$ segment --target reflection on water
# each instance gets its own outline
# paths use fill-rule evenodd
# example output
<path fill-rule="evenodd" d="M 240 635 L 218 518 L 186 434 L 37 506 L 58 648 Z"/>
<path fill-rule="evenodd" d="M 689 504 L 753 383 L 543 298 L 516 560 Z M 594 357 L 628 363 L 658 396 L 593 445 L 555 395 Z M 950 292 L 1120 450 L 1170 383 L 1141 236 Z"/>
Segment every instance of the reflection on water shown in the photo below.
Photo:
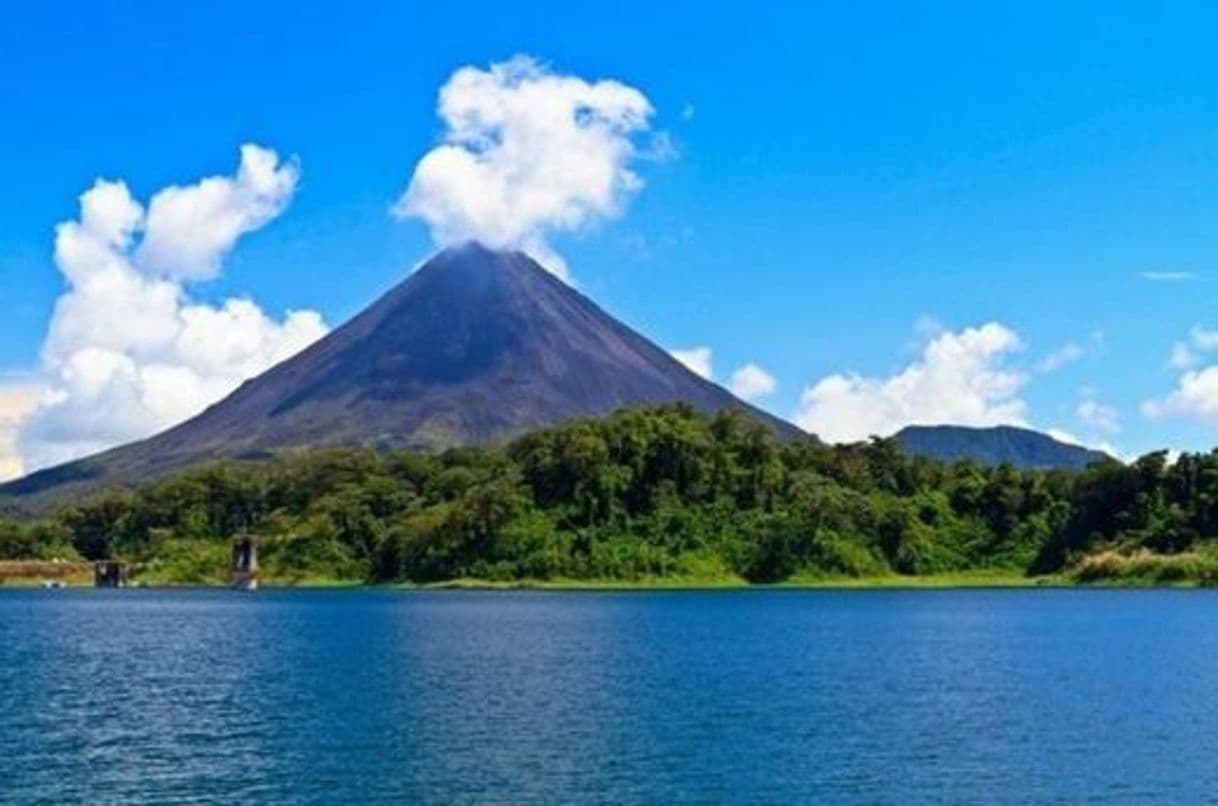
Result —
<path fill-rule="evenodd" d="M 1048 800 L 1201 800 L 1218 791 L 1218 595 L 1205 592 L 1135 591 L 718 592 L 625 594 L 323 592 L 0 591 L 0 752 L 6 800 L 337 802 L 624 802 Z"/>

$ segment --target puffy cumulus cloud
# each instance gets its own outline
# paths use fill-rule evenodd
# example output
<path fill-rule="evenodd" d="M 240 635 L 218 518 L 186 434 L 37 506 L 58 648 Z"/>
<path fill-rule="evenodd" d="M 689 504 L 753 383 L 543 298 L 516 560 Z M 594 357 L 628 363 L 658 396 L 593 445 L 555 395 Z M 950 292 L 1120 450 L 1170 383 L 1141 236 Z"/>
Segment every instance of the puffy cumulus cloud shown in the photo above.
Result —
<path fill-rule="evenodd" d="M 1026 425 L 1026 405 L 1017 395 L 1027 382 L 1027 374 L 1006 365 L 1008 357 L 1022 348 L 1017 333 L 998 323 L 992 322 L 957 332 L 939 332 L 925 345 L 919 358 L 889 378 L 873 378 L 850 374 L 833 374 L 804 389 L 795 419 L 796 424 L 830 442 L 851 442 L 875 436 L 887 436 L 909 424 L 953 424 L 977 426 L 1004 424 Z"/>
<path fill-rule="evenodd" d="M 709 380 L 713 379 L 713 352 L 710 347 L 700 346 L 687 349 L 675 349 L 670 351 L 671 355 L 688 369 L 703 378 Z"/>
<path fill-rule="evenodd" d="M 24 465 L 16 446 L 17 431 L 21 421 L 36 407 L 42 391 L 37 385 L 22 383 L 14 383 L 6 386 L 0 386 L 0 482 L 18 477 L 23 473 Z"/>
<path fill-rule="evenodd" d="M 1174 416 L 1184 416 L 1191 417 L 1212 423 L 1218 423 L 1218 366 L 1210 366 L 1199 369 L 1186 371 L 1178 380 L 1175 389 L 1163 397 L 1146 400 L 1141 407 L 1142 412 L 1147 418 L 1156 419 Z"/>
<path fill-rule="evenodd" d="M 735 395 L 744 400 L 750 401 L 772 394 L 777 388 L 777 381 L 771 374 L 755 363 L 750 362 L 742 366 L 733 372 L 729 381 L 728 388 Z"/>
<path fill-rule="evenodd" d="M 1218 365 L 1206 365 L 1206 355 L 1218 349 L 1218 329 L 1210 329 L 1200 326 L 1193 326 L 1186 339 L 1176 342 L 1173 346 L 1166 365 L 1182 372 L 1173 390 L 1164 396 L 1148 399 L 1142 403 L 1141 410 L 1144 416 L 1154 419 L 1176 416 L 1190 417 L 1209 422 L 1218 423 Z"/>
<path fill-rule="evenodd" d="M 219 272 L 221 260 L 242 235 L 260 228 L 280 214 L 294 194 L 299 178 L 299 167 L 295 161 L 282 162 L 274 151 L 251 144 L 241 146 L 239 167 L 235 176 L 214 176 L 185 187 L 174 186 L 163 189 L 152 198 L 145 217 L 143 239 L 135 255 L 136 264 L 152 272 L 186 280 L 210 279 Z"/>
<path fill-rule="evenodd" d="M 777 380 L 763 368 L 754 362 L 749 362 L 736 369 L 728 379 L 727 386 L 732 393 L 743 400 L 754 400 L 769 395 L 777 389 Z M 675 349 L 670 351 L 671 355 L 688 369 L 708 381 L 716 381 L 713 364 L 713 350 L 705 345 L 686 349 Z"/>
<path fill-rule="evenodd" d="M 68 460 L 160 431 L 197 413 L 249 378 L 294 354 L 327 332 L 321 317 L 314 311 L 289 311 L 282 320 L 273 319 L 251 300 L 236 298 L 212 306 L 191 301 L 186 284 L 214 276 L 240 236 L 266 224 L 287 206 L 298 180 L 298 167 L 264 148 L 246 144 L 235 176 L 206 178 L 194 185 L 168 188 L 154 195 L 146 212 L 123 183 L 100 180 L 80 197 L 80 217 L 56 227 L 55 260 L 69 287 L 56 304 L 42 350 L 43 380 L 38 405 L 21 419 L 16 442 L 27 471 Z"/>
<path fill-rule="evenodd" d="M 439 92 L 438 113 L 446 128 L 442 142 L 418 161 L 409 185 L 393 209 L 398 217 L 418 217 L 426 222 L 433 236 L 442 246 L 475 239 L 493 248 L 523 248 L 556 273 L 565 274 L 565 264 L 547 243 L 549 233 L 577 231 L 597 221 L 619 215 L 626 199 L 643 185 L 641 178 L 629 167 L 634 160 L 649 156 L 636 145 L 636 137 L 649 129 L 653 108 L 641 91 L 614 80 L 591 81 L 556 73 L 526 55 L 484 69 L 468 66 L 457 70 Z"/>

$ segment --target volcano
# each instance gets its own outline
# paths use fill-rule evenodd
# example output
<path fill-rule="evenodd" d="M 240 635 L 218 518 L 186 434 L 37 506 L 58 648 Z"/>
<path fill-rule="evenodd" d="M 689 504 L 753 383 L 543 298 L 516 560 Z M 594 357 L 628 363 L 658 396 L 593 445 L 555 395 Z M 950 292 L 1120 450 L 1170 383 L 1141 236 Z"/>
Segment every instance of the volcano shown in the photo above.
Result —
<path fill-rule="evenodd" d="M 264 458 L 280 452 L 327 446 L 355 446 L 432 451 L 460 445 L 491 443 L 581 417 L 603 415 L 622 408 L 681 402 L 707 413 L 725 409 L 742 410 L 788 439 L 804 435 L 794 426 L 754 408 L 687 369 L 658 346 L 614 318 L 523 253 L 491 251 L 475 243 L 442 251 L 370 307 L 307 349 L 249 381 L 199 415 L 159 435 L 1 485 L 0 495 L 22 509 L 21 498 L 63 498 L 96 487 L 137 483 L 203 461 L 225 458 Z"/>

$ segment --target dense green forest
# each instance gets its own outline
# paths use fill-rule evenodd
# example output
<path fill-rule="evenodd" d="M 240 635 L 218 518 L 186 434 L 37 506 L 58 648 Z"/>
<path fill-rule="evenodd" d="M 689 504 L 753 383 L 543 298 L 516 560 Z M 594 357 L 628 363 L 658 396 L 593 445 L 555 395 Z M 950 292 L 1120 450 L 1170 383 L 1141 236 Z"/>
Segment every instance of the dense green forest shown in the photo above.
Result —
<path fill-rule="evenodd" d="M 1025 575 L 1056 574 L 1065 580 L 1218 581 L 1218 471 L 1218 454 L 1183 455 L 1170 465 L 1165 453 L 1153 453 L 1127 465 L 1108 460 L 1081 472 L 1026 472 L 965 462 L 949 465 L 904 454 L 889 440 L 830 447 L 811 440 L 786 444 L 738 412 L 703 417 L 682 405 L 624 412 L 534 433 L 498 449 L 455 449 L 438 455 L 347 450 L 316 451 L 259 463 L 226 462 L 201 467 L 132 491 L 112 491 L 65 508 L 53 518 L 35 523 L 0 521 L 0 558 L 67 557 L 128 559 L 158 582 L 223 582 L 233 535 L 247 532 L 260 538 L 265 572 L 270 578 L 429 582 L 469 578 L 484 580 L 748 581 L 757 583 L 979 572 Z"/>

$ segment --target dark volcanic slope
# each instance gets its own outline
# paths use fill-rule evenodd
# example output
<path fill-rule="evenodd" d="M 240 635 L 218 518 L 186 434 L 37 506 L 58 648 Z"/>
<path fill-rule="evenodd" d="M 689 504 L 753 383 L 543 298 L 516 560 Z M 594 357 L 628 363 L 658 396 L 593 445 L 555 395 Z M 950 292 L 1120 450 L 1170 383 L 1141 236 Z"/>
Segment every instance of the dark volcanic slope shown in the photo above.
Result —
<path fill-rule="evenodd" d="M 1007 462 L 1021 469 L 1049 469 L 1080 470 L 1093 463 L 1110 457 L 1101 452 L 1061 442 L 1045 434 L 1026 429 L 1008 426 L 977 428 L 957 426 L 910 426 L 900 431 L 895 438 L 906 451 L 946 461 L 954 461 L 967 458 L 989 466 Z"/>
<path fill-rule="evenodd" d="M 707 413 L 729 407 L 748 410 L 787 437 L 801 435 L 794 426 L 748 407 L 725 390 L 697 376 L 651 342 L 613 318 L 523 254 L 494 252 L 472 244 L 444 251 L 355 318 L 303 352 L 250 381 L 200 415 L 158 436 L 74 463 L 40 472 L 0 488 L 0 496 L 22 496 L 58 488 L 63 492 L 97 484 L 132 483 L 208 458 L 257 456 L 276 451 L 322 445 L 357 444 L 426 449 L 496 440 L 581 416 L 605 414 L 623 407 L 683 401 Z"/>

